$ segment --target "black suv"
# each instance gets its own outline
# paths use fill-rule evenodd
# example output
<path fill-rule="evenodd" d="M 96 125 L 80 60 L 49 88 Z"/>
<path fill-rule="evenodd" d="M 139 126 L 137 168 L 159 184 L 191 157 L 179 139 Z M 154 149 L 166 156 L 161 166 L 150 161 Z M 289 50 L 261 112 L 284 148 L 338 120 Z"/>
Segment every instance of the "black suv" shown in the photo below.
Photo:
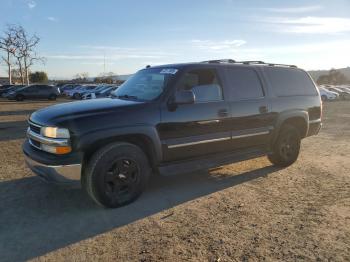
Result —
<path fill-rule="evenodd" d="M 151 173 L 170 175 L 209 168 L 266 155 L 273 164 L 284 167 L 290 165 L 297 160 L 301 139 L 318 133 L 321 127 L 321 100 L 318 91 L 310 77 L 306 72 L 293 66 L 270 64 L 257 61 L 236 62 L 232 60 L 218 60 L 197 63 L 166 65 L 146 68 L 138 72 L 115 91 L 112 98 L 76 102 L 56 105 L 34 112 L 30 117 L 26 140 L 23 149 L 28 166 L 37 174 L 46 180 L 62 184 L 75 181 L 82 185 L 94 201 L 106 207 L 117 207 L 131 202 L 137 198 L 144 189 Z"/>
<path fill-rule="evenodd" d="M 43 99 L 56 100 L 60 93 L 57 87 L 52 86 L 48 85 L 30 85 L 15 90 L 10 92 L 7 94 L 7 98 L 11 100 L 23 101 L 25 99 Z"/>

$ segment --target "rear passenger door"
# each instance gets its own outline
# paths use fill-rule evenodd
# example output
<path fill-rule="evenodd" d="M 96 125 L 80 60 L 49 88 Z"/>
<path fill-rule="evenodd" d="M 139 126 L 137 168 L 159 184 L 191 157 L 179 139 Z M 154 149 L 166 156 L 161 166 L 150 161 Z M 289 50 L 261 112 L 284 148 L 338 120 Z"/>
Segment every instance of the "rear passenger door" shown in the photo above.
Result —
<path fill-rule="evenodd" d="M 45 99 L 43 98 L 47 99 L 48 98 L 50 93 L 51 93 L 51 87 L 46 85 L 41 85 L 43 86 L 39 86 L 39 93 L 38 93 L 40 98 Z"/>
<path fill-rule="evenodd" d="M 259 73 L 255 68 L 251 67 L 240 66 L 240 67 L 231 66 L 225 68 L 225 82 L 228 92 L 228 99 L 230 106 L 232 139 L 231 146 L 232 151 L 242 148 L 253 147 L 261 147 L 265 148 L 270 143 L 271 133 L 273 127 L 274 117 L 268 102 L 266 90 L 264 88 Z"/>
<path fill-rule="evenodd" d="M 25 89 L 25 93 L 24 94 L 26 98 L 31 98 L 29 99 L 36 98 L 37 98 L 38 94 L 38 87 L 36 85 L 32 85 Z"/>

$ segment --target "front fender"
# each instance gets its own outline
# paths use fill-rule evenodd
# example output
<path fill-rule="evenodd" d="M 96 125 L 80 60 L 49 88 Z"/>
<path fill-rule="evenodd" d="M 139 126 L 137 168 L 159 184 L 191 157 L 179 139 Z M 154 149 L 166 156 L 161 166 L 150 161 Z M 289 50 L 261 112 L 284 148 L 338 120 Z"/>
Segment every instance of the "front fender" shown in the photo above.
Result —
<path fill-rule="evenodd" d="M 115 138 L 119 136 L 123 136 L 142 135 L 147 137 L 152 143 L 155 151 L 156 157 L 159 162 L 161 161 L 163 156 L 162 151 L 161 142 L 157 131 L 155 127 L 151 126 L 143 126 L 130 126 L 114 128 L 104 129 L 85 134 L 81 135 L 78 141 L 76 141 L 75 146 L 76 150 L 83 152 L 89 149 L 93 145 L 103 140 Z"/>

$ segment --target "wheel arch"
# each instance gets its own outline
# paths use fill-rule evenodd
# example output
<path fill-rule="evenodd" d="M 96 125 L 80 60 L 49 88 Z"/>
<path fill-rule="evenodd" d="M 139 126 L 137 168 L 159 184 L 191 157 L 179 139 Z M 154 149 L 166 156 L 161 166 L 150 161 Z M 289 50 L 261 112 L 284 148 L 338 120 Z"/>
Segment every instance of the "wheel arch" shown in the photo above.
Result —
<path fill-rule="evenodd" d="M 82 151 L 84 155 L 84 162 L 89 160 L 93 153 L 99 149 L 111 143 L 118 142 L 127 142 L 135 145 L 139 147 L 146 155 L 152 168 L 155 168 L 162 158 L 161 145 L 160 140 L 156 131 L 155 128 L 149 127 L 135 127 L 133 128 L 123 128 L 116 130 L 105 130 L 97 132 L 93 132 L 82 136 L 76 145 L 77 150 Z"/>
<path fill-rule="evenodd" d="M 309 117 L 308 112 L 304 111 L 291 111 L 293 112 L 289 112 L 281 113 L 281 114 L 277 121 L 274 133 L 273 139 L 273 143 L 275 142 L 281 129 L 282 129 L 284 125 L 288 124 L 293 126 L 297 128 L 300 133 L 301 138 L 305 138 L 307 136 L 308 130 L 308 125 Z"/>

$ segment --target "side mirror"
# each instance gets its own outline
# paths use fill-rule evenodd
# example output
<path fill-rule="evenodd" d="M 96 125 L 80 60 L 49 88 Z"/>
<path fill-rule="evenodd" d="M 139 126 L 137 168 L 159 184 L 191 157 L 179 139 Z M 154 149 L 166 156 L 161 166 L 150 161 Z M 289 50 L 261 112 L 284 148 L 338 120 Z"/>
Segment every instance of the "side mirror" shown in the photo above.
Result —
<path fill-rule="evenodd" d="M 193 104 L 195 101 L 195 96 L 193 92 L 189 90 L 183 90 L 176 92 L 173 103 L 179 105 L 184 104 Z"/>

